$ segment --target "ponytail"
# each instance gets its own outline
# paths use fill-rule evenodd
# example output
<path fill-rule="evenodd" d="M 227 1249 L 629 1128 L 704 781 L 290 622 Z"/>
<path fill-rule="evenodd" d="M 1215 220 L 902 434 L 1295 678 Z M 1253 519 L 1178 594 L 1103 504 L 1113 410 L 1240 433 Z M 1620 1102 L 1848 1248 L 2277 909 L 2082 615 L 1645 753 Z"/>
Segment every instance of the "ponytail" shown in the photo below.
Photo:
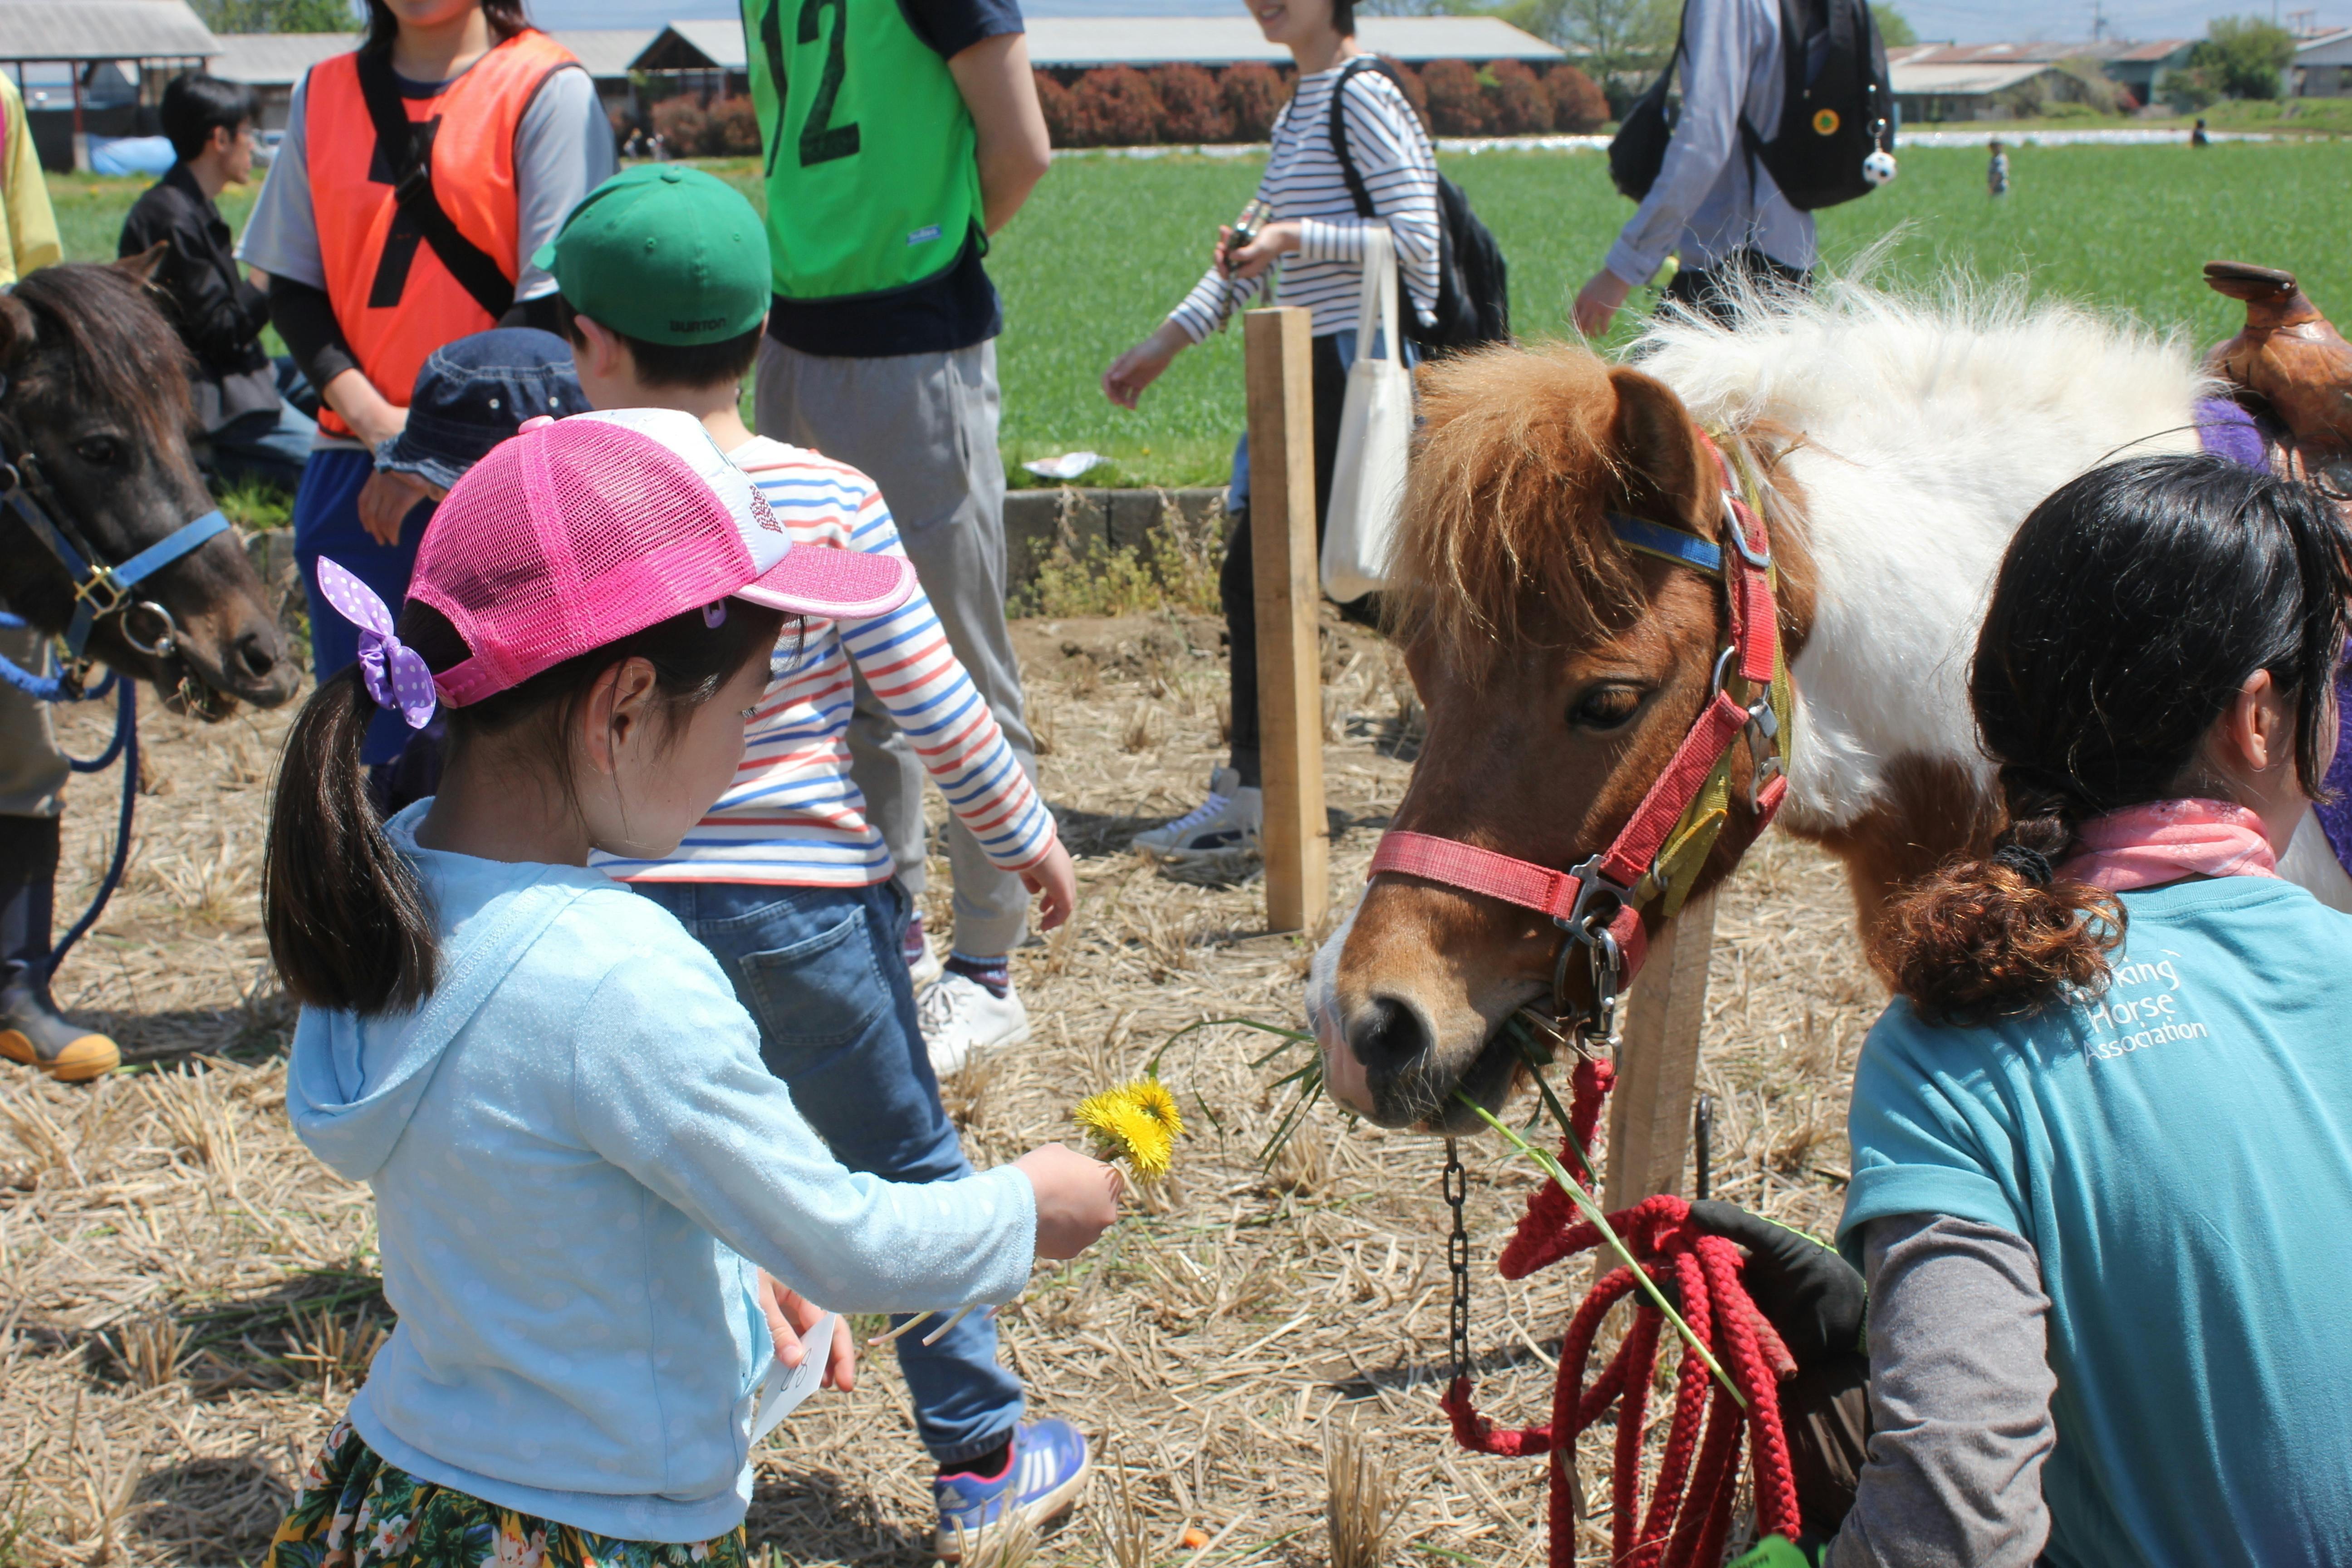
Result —
<path fill-rule="evenodd" d="M 2008 824 L 1986 858 L 1952 863 L 1902 892 L 1868 938 L 1870 958 L 1927 1019 L 1962 1026 L 2022 1015 L 2103 986 L 2126 925 L 2122 901 L 2085 882 L 2056 874 L 2083 824 L 2106 814 L 2195 791 L 2205 739 L 2253 673 L 2265 670 L 2296 711 L 2295 774 L 2305 795 L 2321 797 L 2335 728 L 2334 685 L 2351 626 L 2352 537 L 2330 500 L 2305 485 L 2205 454 L 2135 458 L 2090 471 L 2052 493 L 2024 521 L 2004 554 L 1969 670 L 1969 700 L 1986 754 L 1995 761 Z"/>
<path fill-rule="evenodd" d="M 435 922 L 414 868 L 386 837 L 368 793 L 361 754 L 369 724 L 379 710 L 365 690 L 359 667 L 353 665 L 319 688 L 299 715 L 283 747 L 264 868 L 263 919 L 273 961 L 289 993 L 304 1005 L 365 1014 L 408 1010 L 419 1004 L 434 988 L 438 955 Z"/>
<path fill-rule="evenodd" d="M 2079 879 L 2057 877 L 2054 869 L 2074 833 L 2063 815 L 2054 810 L 2011 823 L 1987 858 L 1948 865 L 1911 888 L 1869 936 L 1869 956 L 1925 1018 L 1937 1024 L 1973 1025 L 2035 1012 L 2070 992 L 2095 992 L 2105 984 L 2109 957 L 2125 934 L 2125 914 L 2119 900 Z"/>

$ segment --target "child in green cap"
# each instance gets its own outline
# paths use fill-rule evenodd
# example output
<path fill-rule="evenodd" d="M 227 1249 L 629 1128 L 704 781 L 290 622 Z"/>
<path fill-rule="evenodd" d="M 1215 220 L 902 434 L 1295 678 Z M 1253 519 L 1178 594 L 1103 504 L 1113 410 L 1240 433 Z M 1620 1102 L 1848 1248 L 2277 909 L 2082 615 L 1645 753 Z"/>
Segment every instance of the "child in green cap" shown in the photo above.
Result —
<path fill-rule="evenodd" d="M 953 1181 L 971 1171 L 939 1092 L 899 942 L 910 913 L 890 855 L 851 778 L 847 731 L 859 682 L 893 715 L 952 807 L 994 862 L 1042 897 L 1040 925 L 1059 926 L 1075 904 L 1075 873 L 1049 814 L 954 654 L 921 587 L 901 606 L 866 619 L 807 620 L 774 649 L 768 688 L 748 720 L 745 757 L 730 789 L 669 857 L 652 861 L 597 856 L 593 863 L 667 908 L 716 956 L 761 1029 L 762 1058 L 844 1164 L 900 1182 Z M 595 407 L 659 406 L 692 414 L 752 480 L 793 542 L 904 556 L 898 534 L 874 482 L 852 468 L 751 432 L 740 417 L 740 385 L 757 352 L 772 288 L 765 232 L 750 203 L 719 179 L 690 167 L 659 163 L 631 168 L 593 192 L 535 259 L 558 280 L 560 319 L 585 394 Z M 993 1321 L 975 1313 L 928 1345 L 915 1333 L 895 1341 L 922 1438 L 939 1464 L 940 1553 L 950 1558 L 1016 1515 L 1040 1521 L 1076 1500 L 1088 1465 L 1085 1437 L 1062 1420 L 1024 1422 L 1021 1382 L 998 1363 Z"/>

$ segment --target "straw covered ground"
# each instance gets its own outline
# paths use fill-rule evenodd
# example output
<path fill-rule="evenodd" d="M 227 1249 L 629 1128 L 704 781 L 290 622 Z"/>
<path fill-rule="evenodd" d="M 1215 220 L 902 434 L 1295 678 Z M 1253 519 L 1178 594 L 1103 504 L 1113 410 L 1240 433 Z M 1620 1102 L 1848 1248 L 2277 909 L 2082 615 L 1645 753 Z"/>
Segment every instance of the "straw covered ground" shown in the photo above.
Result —
<path fill-rule="evenodd" d="M 62 999 L 115 1033 L 138 1069 L 83 1089 L 0 1076 L 0 1563 L 220 1564 L 257 1559 L 303 1461 L 348 1397 L 392 1315 L 377 1291 L 370 1196 L 326 1173 L 289 1133 L 281 1105 L 289 1007 L 268 976 L 257 921 L 258 849 L 272 759 L 287 714 L 242 715 L 208 728 L 152 713 L 141 824 L 126 889 L 60 978 Z M 1115 1470 L 1038 1561 L 1103 1563 L 1114 1493 L 1130 1495 L 1150 1562 L 1192 1568 L 1323 1563 L 1327 1422 L 1362 1434 L 1392 1503 L 1386 1562 L 1509 1565 L 1541 1562 L 1542 1463 L 1468 1458 L 1451 1449 L 1433 1403 L 1445 1371 L 1446 1278 L 1437 1144 L 1348 1125 L 1323 1105 L 1269 1171 L 1256 1158 L 1290 1091 L 1268 1092 L 1296 1056 L 1252 1067 L 1276 1040 L 1224 1026 L 1179 1043 L 1162 1067 L 1193 1130 L 1171 1184 L 1077 1264 L 1045 1270 L 1003 1319 L 1003 1342 L 1040 1410 L 1070 1417 L 1106 1443 Z M 1017 973 L 1038 1025 L 1030 1047 L 973 1066 L 945 1089 L 979 1164 L 1073 1133 L 1066 1112 L 1076 1094 L 1133 1075 L 1176 1029 L 1206 1016 L 1295 1022 L 1309 941 L 1263 932 L 1258 888 L 1172 882 L 1124 849 L 1131 830 L 1192 804 L 1219 750 L 1224 677 L 1215 624 L 1171 615 L 1020 623 L 1046 788 L 1079 859 L 1083 908 L 1070 929 L 1016 955 Z M 1815 1229 L 1833 1220 L 1844 1173 L 1844 1085 L 1878 996 L 1853 942 L 1842 875 L 1818 853 L 1776 838 L 1750 857 L 1719 910 L 1703 1079 L 1717 1100 L 1717 1192 Z M 792 1563 L 900 1564 L 928 1561 L 929 1475 L 887 1355 L 866 1363 L 858 1392 L 813 1400 L 760 1450 L 753 1541 Z M 1331 624 L 1325 643 L 1335 888 L 1353 887 L 1407 776 L 1416 720 L 1400 661 L 1373 637 Z M 1534 1177 L 1490 1141 L 1470 1152 L 1481 1400 L 1499 1417 L 1532 1420 L 1548 1405 L 1551 1357 L 1586 1270 L 1557 1266 L 1521 1289 L 1496 1279 L 1491 1262 Z M 76 784 L 60 904 L 77 910 L 104 863 L 110 775 Z M 1591 1550 L 1606 1547 L 1605 1429 L 1582 1452 Z M 85 709 L 66 722 L 73 751 L 97 751 L 102 720 Z"/>

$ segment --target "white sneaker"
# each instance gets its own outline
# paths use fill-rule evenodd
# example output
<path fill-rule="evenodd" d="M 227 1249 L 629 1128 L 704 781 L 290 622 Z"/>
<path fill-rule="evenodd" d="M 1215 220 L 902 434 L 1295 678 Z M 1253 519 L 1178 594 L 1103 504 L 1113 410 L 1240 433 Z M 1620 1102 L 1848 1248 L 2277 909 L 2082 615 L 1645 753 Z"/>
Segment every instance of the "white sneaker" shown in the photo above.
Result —
<path fill-rule="evenodd" d="M 1025 1043 L 1031 1033 L 1028 1011 L 1016 992 L 1009 988 L 1003 998 L 964 974 L 948 971 L 919 998 L 919 1018 L 935 1075 L 943 1079 L 961 1069 L 974 1054 Z"/>
<path fill-rule="evenodd" d="M 943 959 L 928 933 L 924 936 L 921 955 L 908 966 L 910 982 L 914 991 L 919 996 L 940 979 L 944 972 Z"/>
<path fill-rule="evenodd" d="M 1192 857 L 1254 848 L 1258 845 L 1264 819 L 1263 792 L 1258 788 L 1241 785 L 1237 771 L 1221 767 L 1213 773 L 1208 797 L 1201 806 L 1160 827 L 1136 836 L 1132 847 L 1155 858 L 1180 861 Z"/>

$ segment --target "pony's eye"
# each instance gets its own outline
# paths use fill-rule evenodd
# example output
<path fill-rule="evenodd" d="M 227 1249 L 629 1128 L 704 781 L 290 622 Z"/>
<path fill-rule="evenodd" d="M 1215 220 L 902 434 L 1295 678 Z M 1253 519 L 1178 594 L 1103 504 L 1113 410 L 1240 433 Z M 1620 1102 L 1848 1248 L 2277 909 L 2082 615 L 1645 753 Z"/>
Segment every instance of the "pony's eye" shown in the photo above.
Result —
<path fill-rule="evenodd" d="M 1593 687 L 1580 696 L 1570 714 L 1570 723 L 1577 728 L 1598 731 L 1612 731 L 1629 721 L 1640 706 L 1642 695 L 1637 688 L 1621 684 L 1605 684 Z"/>
<path fill-rule="evenodd" d="M 122 460 L 125 451 L 124 444 L 111 436 L 93 436 L 77 442 L 74 448 L 76 455 L 91 467 L 113 467 Z"/>

